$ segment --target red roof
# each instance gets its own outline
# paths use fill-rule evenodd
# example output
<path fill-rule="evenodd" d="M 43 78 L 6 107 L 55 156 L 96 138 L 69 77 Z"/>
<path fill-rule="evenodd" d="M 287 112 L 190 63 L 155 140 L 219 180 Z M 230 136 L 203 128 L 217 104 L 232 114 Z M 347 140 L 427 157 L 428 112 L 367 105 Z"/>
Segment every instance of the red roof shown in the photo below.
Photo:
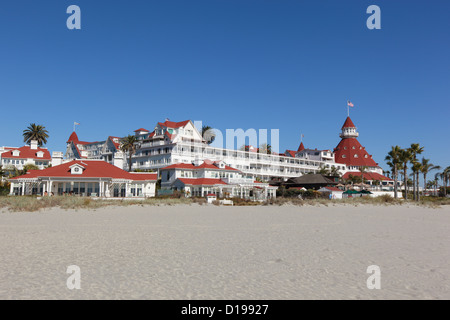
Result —
<path fill-rule="evenodd" d="M 180 122 L 176 122 L 168 121 L 168 120 L 162 123 L 160 122 L 157 123 L 161 126 L 167 127 L 170 128 L 176 128 L 183 127 L 189 123 L 190 121 L 191 120 L 187 120 Z"/>
<path fill-rule="evenodd" d="M 117 150 L 118 150 L 120 146 L 120 142 L 116 142 L 115 143 L 114 139 L 118 139 L 119 141 L 122 139 L 118 137 L 109 136 L 108 139 L 112 142 L 116 149 Z"/>
<path fill-rule="evenodd" d="M 174 135 L 175 134 L 171 134 L 167 131 L 166 130 L 165 134 L 168 138 L 172 140 Z"/>
<path fill-rule="evenodd" d="M 348 166 L 358 166 L 377 167 L 378 165 L 367 152 L 364 147 L 360 144 L 356 138 L 343 138 L 338 145 L 334 150 L 335 154 L 335 161 L 338 163 L 342 163 Z"/>
<path fill-rule="evenodd" d="M 221 185 L 225 185 L 227 184 L 223 181 L 219 179 L 205 178 L 197 178 L 199 179 L 191 178 L 180 178 L 176 179 L 179 180 L 185 184 L 186 185 L 207 185 L 209 186 L 221 184 Z"/>
<path fill-rule="evenodd" d="M 297 151 L 298 152 L 303 151 L 305 148 L 303 144 L 303 143 L 302 141 Z"/>
<path fill-rule="evenodd" d="M 364 175 L 364 179 L 371 180 L 385 180 L 392 181 L 392 179 L 386 177 L 378 173 L 370 172 L 365 172 Z M 349 175 L 356 176 L 361 176 L 361 172 L 359 171 L 355 171 L 357 172 L 348 172 L 344 174 L 342 178 L 347 179 L 351 176 Z"/>
<path fill-rule="evenodd" d="M 51 160 L 51 156 L 49 151 L 45 148 L 37 148 L 36 150 L 32 150 L 30 146 L 23 146 L 23 147 L 12 149 L 1 154 L 2 159 L 3 158 L 16 159 L 25 159 L 46 160 Z M 43 157 L 37 157 L 37 152 L 39 152 L 40 151 L 44 152 L 43 153 Z M 13 156 L 13 151 L 20 151 L 19 156 Z"/>
<path fill-rule="evenodd" d="M 134 131 L 135 132 L 150 132 L 148 130 L 141 128 Z"/>
<path fill-rule="evenodd" d="M 79 140 L 77 135 L 76 132 L 72 132 L 72 133 L 69 138 L 67 142 L 67 143 L 72 142 L 73 142 L 77 143 Z"/>
<path fill-rule="evenodd" d="M 130 173 L 104 161 L 88 160 L 74 160 L 67 163 L 37 171 L 31 171 L 25 175 L 13 178 L 11 180 L 16 180 L 22 178 L 53 177 L 68 178 L 66 177 L 77 178 L 106 178 L 121 179 L 139 181 L 149 181 L 147 180 L 156 181 L 157 179 L 157 173 Z M 71 174 L 71 166 L 75 165 L 76 163 L 84 168 L 82 174 Z"/>
<path fill-rule="evenodd" d="M 351 117 L 347 117 L 345 122 L 342 127 L 342 129 L 345 128 L 356 128 L 356 127 L 350 118 Z"/>
<path fill-rule="evenodd" d="M 88 144 L 95 143 L 97 142 L 89 142 L 81 141 L 79 140 L 77 135 L 76 132 L 73 132 L 70 136 L 68 141 L 67 142 L 67 143 L 72 142 L 74 142 L 76 144 L 84 144 L 82 145 Z"/>
<path fill-rule="evenodd" d="M 296 151 L 290 150 L 286 150 L 286 154 L 287 152 L 291 157 L 295 157 Z"/>
<path fill-rule="evenodd" d="M 201 165 L 197 166 L 191 163 L 181 163 L 170 165 L 159 170 L 167 170 L 176 168 L 183 169 L 195 170 L 198 169 L 206 169 L 221 170 L 236 171 L 240 171 L 236 169 L 229 166 L 225 166 L 225 168 L 220 168 L 213 164 L 206 162 L 208 160 L 205 160 Z"/>

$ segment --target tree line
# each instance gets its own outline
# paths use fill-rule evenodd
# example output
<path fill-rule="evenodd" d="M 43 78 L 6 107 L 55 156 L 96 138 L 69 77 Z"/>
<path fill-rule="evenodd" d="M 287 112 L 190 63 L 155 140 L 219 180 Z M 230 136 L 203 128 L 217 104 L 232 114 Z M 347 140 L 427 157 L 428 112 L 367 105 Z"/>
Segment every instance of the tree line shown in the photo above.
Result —
<path fill-rule="evenodd" d="M 386 173 L 391 175 L 394 182 L 394 197 L 398 198 L 398 186 L 399 175 L 403 177 L 404 198 L 408 200 L 409 185 L 408 170 L 410 170 L 410 175 L 412 178 L 412 199 L 416 201 L 420 201 L 420 187 L 419 189 L 421 175 L 423 178 L 423 187 L 425 191 L 428 186 L 433 185 L 437 189 L 439 179 L 442 179 L 444 192 L 445 197 L 447 194 L 447 187 L 450 175 L 450 166 L 442 169 L 440 166 L 432 164 L 429 159 L 423 158 L 421 159 L 417 156 L 424 152 L 424 148 L 418 143 L 413 143 L 407 148 L 402 148 L 397 145 L 392 147 L 385 158 L 386 164 L 390 167 L 391 171 L 387 171 Z M 443 170 L 434 174 L 434 181 L 427 181 L 427 177 L 433 170 Z"/>

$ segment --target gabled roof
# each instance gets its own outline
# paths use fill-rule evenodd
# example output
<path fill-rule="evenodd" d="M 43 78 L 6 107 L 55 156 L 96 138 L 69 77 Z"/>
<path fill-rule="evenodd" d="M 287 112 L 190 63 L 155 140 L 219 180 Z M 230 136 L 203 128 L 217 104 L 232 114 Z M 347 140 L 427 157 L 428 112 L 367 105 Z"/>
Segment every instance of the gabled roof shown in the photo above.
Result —
<path fill-rule="evenodd" d="M 17 180 L 23 178 L 36 178 L 40 177 L 45 178 L 49 177 L 68 178 L 70 177 L 75 178 L 105 178 L 120 179 L 138 181 L 157 181 L 157 173 L 130 173 L 104 161 L 92 160 L 74 160 L 69 162 L 42 170 L 31 171 L 24 175 L 10 179 L 13 180 Z M 84 167 L 82 174 L 76 175 L 71 174 L 71 166 L 78 165 Z"/>
<path fill-rule="evenodd" d="M 377 180 L 392 181 L 392 179 L 385 177 L 385 176 L 378 173 L 372 172 L 365 172 L 364 175 L 364 179 L 369 180 Z M 343 175 L 342 179 L 347 179 L 351 176 L 349 175 L 360 177 L 362 173 L 360 171 L 356 171 L 354 172 L 347 172 Z"/>
<path fill-rule="evenodd" d="M 295 157 L 296 151 L 290 150 L 286 150 L 285 155 L 288 156 Z"/>
<path fill-rule="evenodd" d="M 77 135 L 75 131 L 70 135 L 70 136 L 67 142 L 67 143 L 71 142 L 78 143 L 79 140 Z"/>
<path fill-rule="evenodd" d="M 119 141 L 122 139 L 119 137 L 109 136 L 108 138 L 113 144 L 117 151 L 120 147 L 120 142 L 116 142 L 115 143 L 114 139 L 118 139 Z"/>
<path fill-rule="evenodd" d="M 134 131 L 135 132 L 150 132 L 148 130 L 141 128 Z"/>
<path fill-rule="evenodd" d="M 358 166 L 377 167 L 378 165 L 359 142 L 356 138 L 343 138 L 338 145 L 334 150 L 335 154 L 335 163 L 342 163 L 348 166 Z"/>
<path fill-rule="evenodd" d="M 47 148 L 37 148 L 36 150 L 32 150 L 30 146 L 23 146 L 23 147 L 11 149 L 1 154 L 2 159 L 3 158 L 16 159 L 25 159 L 46 160 L 51 160 L 51 156 L 50 153 Z M 19 156 L 13 156 L 13 151 L 20 151 Z M 43 153 L 43 157 L 37 157 L 37 155 L 38 151 Z"/>
<path fill-rule="evenodd" d="M 175 122 L 167 120 L 164 122 L 158 122 L 159 125 L 164 127 L 171 128 L 176 128 L 183 127 L 189 123 L 190 121 L 191 120 L 187 120 L 180 122 Z"/>
<path fill-rule="evenodd" d="M 342 127 L 342 129 L 345 128 L 356 128 L 356 127 L 350 118 L 351 117 L 347 117 L 345 122 L 344 123 Z"/>
<path fill-rule="evenodd" d="M 205 178 L 197 178 L 199 179 L 193 178 L 178 178 L 177 180 L 181 181 L 183 184 L 188 185 L 205 185 L 209 186 L 216 185 L 224 185 L 228 184 L 219 179 Z"/>
<path fill-rule="evenodd" d="M 76 144 L 80 144 L 84 145 L 98 143 L 98 141 L 94 142 L 89 142 L 81 141 L 79 140 L 77 135 L 76 132 L 72 132 L 72 134 L 70 136 L 68 141 L 66 142 L 68 143 L 72 142 Z"/>
<path fill-rule="evenodd" d="M 323 184 L 326 185 L 330 184 L 334 185 L 338 183 L 331 180 L 320 174 L 306 174 L 304 175 L 299 177 L 293 178 L 288 179 L 286 183 L 287 184 L 291 184 L 312 185 L 319 185 Z"/>
<path fill-rule="evenodd" d="M 171 141 L 173 138 L 174 136 L 175 138 L 175 134 L 170 134 L 170 133 L 166 131 L 165 134 Z"/>

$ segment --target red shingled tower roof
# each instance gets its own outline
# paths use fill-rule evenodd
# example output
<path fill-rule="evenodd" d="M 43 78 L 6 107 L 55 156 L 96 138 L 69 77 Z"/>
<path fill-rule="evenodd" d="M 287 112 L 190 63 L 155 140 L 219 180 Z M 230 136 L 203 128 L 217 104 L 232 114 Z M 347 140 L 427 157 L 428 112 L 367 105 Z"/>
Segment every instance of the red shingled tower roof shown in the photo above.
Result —
<path fill-rule="evenodd" d="M 340 142 L 334 150 L 335 154 L 335 161 L 338 163 L 342 163 L 348 166 L 358 166 L 376 167 L 379 165 L 373 160 L 372 156 L 366 150 L 359 142 L 356 137 L 352 136 L 344 136 Z M 342 129 L 347 128 L 357 128 L 349 117 L 347 117 Z"/>
<path fill-rule="evenodd" d="M 356 128 L 356 127 L 352 121 L 350 117 L 347 117 L 345 123 L 343 124 L 342 129 L 345 128 Z"/>

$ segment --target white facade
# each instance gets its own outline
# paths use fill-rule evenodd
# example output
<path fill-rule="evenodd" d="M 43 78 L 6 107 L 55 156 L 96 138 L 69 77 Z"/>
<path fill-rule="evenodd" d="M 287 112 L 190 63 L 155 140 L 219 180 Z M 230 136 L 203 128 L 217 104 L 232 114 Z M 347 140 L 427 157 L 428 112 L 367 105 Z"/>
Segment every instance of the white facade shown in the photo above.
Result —
<path fill-rule="evenodd" d="M 52 156 L 50 156 L 50 153 L 47 148 L 38 147 L 37 141 L 31 141 L 30 146 L 16 147 L 0 147 L 0 165 L 2 165 L 4 170 L 14 170 L 15 167 L 18 170 L 23 170 L 25 165 L 33 165 L 37 166 L 40 170 L 44 169 L 49 166 L 54 166 L 62 163 L 63 156 L 61 152 L 53 152 Z"/>
<path fill-rule="evenodd" d="M 331 151 L 329 155 L 319 159 L 307 159 L 288 157 L 283 155 L 267 154 L 262 154 L 250 151 L 232 150 L 212 147 L 205 143 L 200 134 L 190 120 L 185 125 L 177 127 L 180 123 L 170 123 L 167 127 L 159 123 L 151 134 L 145 133 L 143 139 L 138 132 L 137 136 L 140 141 L 140 148 L 132 158 L 132 169 L 149 169 L 156 170 L 172 164 L 183 163 L 191 163 L 199 159 L 203 160 L 222 161 L 227 165 L 241 171 L 244 175 L 253 179 L 257 178 L 268 180 L 273 177 L 289 178 L 296 177 L 309 172 L 315 173 L 322 167 L 330 168 L 334 166 L 345 172 L 345 165 L 336 163 Z"/>
<path fill-rule="evenodd" d="M 199 196 L 203 197 L 209 194 L 214 194 L 220 197 L 227 198 L 237 197 L 255 200 L 265 200 L 269 198 L 275 198 L 277 187 L 271 186 L 267 183 L 258 182 L 250 178 L 243 176 L 242 172 L 226 165 L 223 161 L 213 162 L 209 160 L 199 161 L 192 164 L 176 164 L 161 169 L 161 187 L 166 189 L 179 190 L 184 191 L 187 196 Z"/>
<path fill-rule="evenodd" d="M 319 158 L 310 153 L 304 157 L 296 157 L 274 154 L 264 154 L 251 151 L 245 151 L 211 147 L 205 141 L 191 120 L 181 122 L 175 122 L 167 121 L 163 123 L 159 122 L 152 132 L 144 129 L 139 129 L 134 132 L 138 142 L 138 150 L 132 157 L 132 170 L 151 170 L 158 171 L 162 168 L 176 163 L 192 163 L 199 160 L 223 161 L 227 165 L 241 171 L 245 177 L 267 181 L 274 177 L 286 179 L 292 177 L 297 177 L 307 173 L 316 173 L 321 167 L 330 168 L 334 166 L 342 172 L 348 171 L 345 164 L 335 163 L 333 151 L 321 149 Z M 71 159 L 102 159 L 124 169 L 128 169 L 128 155 L 120 155 L 121 162 L 115 163 L 118 147 L 108 140 L 94 143 L 78 142 L 78 136 L 75 140 L 71 138 L 68 142 L 66 158 Z"/>

